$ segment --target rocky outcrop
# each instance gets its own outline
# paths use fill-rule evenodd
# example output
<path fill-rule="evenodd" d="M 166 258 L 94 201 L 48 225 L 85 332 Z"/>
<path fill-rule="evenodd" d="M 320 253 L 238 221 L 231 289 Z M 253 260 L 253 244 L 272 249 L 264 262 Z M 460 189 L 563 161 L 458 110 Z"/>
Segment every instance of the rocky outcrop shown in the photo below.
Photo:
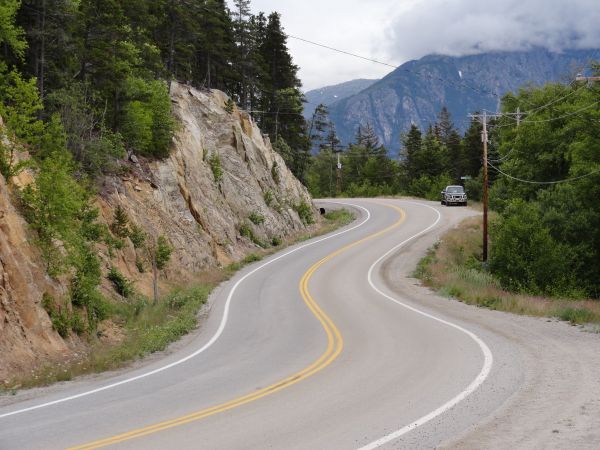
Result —
<path fill-rule="evenodd" d="M 105 178 L 99 202 L 104 220 L 110 224 L 116 207 L 120 205 L 127 213 L 131 222 L 141 227 L 151 236 L 165 235 L 175 249 L 167 273 L 168 279 L 180 281 L 192 278 L 197 272 L 238 260 L 262 243 L 269 244 L 273 238 L 285 238 L 306 228 L 294 208 L 302 202 L 312 205 L 308 192 L 286 167 L 283 160 L 247 113 L 236 109 L 229 113 L 225 107 L 228 97 L 220 91 L 200 91 L 181 84 L 173 83 L 171 89 L 173 106 L 179 125 L 170 157 L 166 160 L 150 162 L 138 157 L 129 157 L 130 174 Z M 119 267 L 127 276 L 136 281 L 136 286 L 148 294 L 151 287 L 151 275 L 139 273 L 135 264 L 135 253 L 131 246 L 120 253 Z"/>
<path fill-rule="evenodd" d="M 430 55 L 416 61 L 407 62 L 373 85 L 354 95 L 334 103 L 330 108 L 330 116 L 343 143 L 353 142 L 359 125 L 371 124 L 382 142 L 393 154 L 399 150 L 401 133 L 407 131 L 413 123 L 423 129 L 434 123 L 442 107 L 447 106 L 459 130 L 465 130 L 468 126 L 468 113 L 484 110 L 496 111 L 499 106 L 499 99 L 509 91 L 515 91 L 527 84 L 541 85 L 547 82 L 571 82 L 578 71 L 588 65 L 590 61 L 598 58 L 596 50 L 574 50 L 561 53 L 552 53 L 542 49 L 537 49 L 525 52 L 500 52 L 458 57 Z"/>
<path fill-rule="evenodd" d="M 268 246 L 274 239 L 281 240 L 306 231 L 306 226 L 296 210 L 304 202 L 318 219 L 307 191 L 293 175 L 248 114 L 239 110 L 226 108 L 227 96 L 219 91 L 199 91 L 181 84 L 172 84 L 171 89 L 174 113 L 179 124 L 170 156 L 166 160 L 152 161 L 130 154 L 118 174 L 101 179 L 96 204 L 100 212 L 99 220 L 110 226 L 118 206 L 128 214 L 129 222 L 143 229 L 150 245 L 159 236 L 164 236 L 173 248 L 171 260 L 162 276 L 163 292 L 168 286 L 194 280 L 202 273 L 238 260 L 261 246 Z M 48 276 L 27 225 L 14 206 L 5 180 L 0 176 L 0 382 L 49 361 L 68 358 L 85 343 L 76 337 L 63 340 L 54 330 L 41 302 L 45 292 L 60 300 L 68 294 L 66 286 Z M 152 272 L 148 266 L 147 250 L 135 249 L 130 239 L 124 239 L 124 247 L 118 250 L 99 246 L 104 274 L 114 265 L 144 294 L 152 295 Z M 116 297 L 111 284 L 105 279 L 101 288 L 107 297 Z M 24 171 L 14 184 L 23 185 L 31 181 L 31 175 Z M 146 270 L 139 271 L 139 260 L 146 260 Z"/>
<path fill-rule="evenodd" d="M 28 230 L 27 224 L 14 206 L 11 196 L 11 191 L 4 178 L 0 174 L 0 383 L 7 381 L 11 374 L 25 372 L 43 361 L 70 353 L 70 346 L 53 329 L 49 317 L 41 305 L 43 294 L 60 295 L 65 292 L 58 282 L 52 280 L 47 275 L 39 253 L 33 243 L 35 238 Z M 28 182 L 24 178 L 15 182 Z"/>

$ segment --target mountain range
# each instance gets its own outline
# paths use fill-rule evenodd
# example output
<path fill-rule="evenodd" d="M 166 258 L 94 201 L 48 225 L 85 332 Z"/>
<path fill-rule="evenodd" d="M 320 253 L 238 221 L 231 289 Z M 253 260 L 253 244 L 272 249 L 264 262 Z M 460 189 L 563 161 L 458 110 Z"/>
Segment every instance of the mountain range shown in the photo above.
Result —
<path fill-rule="evenodd" d="M 497 52 L 459 57 L 431 55 L 405 63 L 380 80 L 356 80 L 307 92 L 306 96 L 309 100 L 304 113 L 310 117 L 317 103 L 329 105 L 330 115 L 342 143 L 347 144 L 353 140 L 359 125 L 371 124 L 382 142 L 392 154 L 400 150 L 400 136 L 414 123 L 423 130 L 434 123 L 442 107 L 447 107 L 458 129 L 463 130 L 468 127 L 468 113 L 485 110 L 495 111 L 499 108 L 501 97 L 507 93 L 528 85 L 542 85 L 548 82 L 571 82 L 576 74 L 588 67 L 591 61 L 600 59 L 600 50 L 569 50 L 559 53 L 554 53 L 544 49 L 534 49 L 529 51 L 515 52 Z"/>

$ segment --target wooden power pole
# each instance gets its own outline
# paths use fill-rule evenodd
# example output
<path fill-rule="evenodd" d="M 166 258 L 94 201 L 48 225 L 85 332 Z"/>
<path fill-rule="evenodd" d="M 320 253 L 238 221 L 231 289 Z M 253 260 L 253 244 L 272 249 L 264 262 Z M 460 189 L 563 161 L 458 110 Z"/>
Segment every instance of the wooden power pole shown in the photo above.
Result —
<path fill-rule="evenodd" d="M 499 115 L 488 115 L 486 111 L 482 114 L 474 114 L 468 115 L 473 119 L 480 121 L 483 126 L 482 134 L 483 152 L 483 156 L 482 160 L 483 166 L 483 229 L 482 254 L 482 260 L 485 264 L 488 259 L 488 209 L 489 205 L 488 182 L 488 137 L 487 120 L 491 117 L 496 117 Z M 520 120 L 520 110 L 517 114 Z"/>
<path fill-rule="evenodd" d="M 483 129 L 482 133 L 483 149 L 483 243 L 482 260 L 485 264 L 488 259 L 488 204 L 489 200 L 488 193 L 488 150 L 487 145 L 488 141 L 487 122 L 487 116 L 484 110 L 483 117 Z"/>

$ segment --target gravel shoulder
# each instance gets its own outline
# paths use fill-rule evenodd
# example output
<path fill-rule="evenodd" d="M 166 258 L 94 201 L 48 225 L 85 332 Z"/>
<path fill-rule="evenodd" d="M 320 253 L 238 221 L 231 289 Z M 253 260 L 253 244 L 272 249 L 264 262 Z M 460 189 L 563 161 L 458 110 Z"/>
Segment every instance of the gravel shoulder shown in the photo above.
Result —
<path fill-rule="evenodd" d="M 445 232 L 470 214 L 463 208 L 443 208 L 446 224 L 434 233 L 414 243 L 415 251 L 402 253 L 388 260 L 383 268 L 385 281 L 390 289 L 421 306 L 481 331 L 495 356 L 495 371 L 482 387 L 478 402 L 494 396 L 494 391 L 504 390 L 503 401 L 489 401 L 489 407 L 474 406 L 481 409 L 478 420 L 466 427 L 452 438 L 441 443 L 440 448 L 457 449 L 503 449 L 507 448 L 580 449 L 600 449 L 600 334 L 597 330 L 574 326 L 552 319 L 521 316 L 469 306 L 454 300 L 442 297 L 422 286 L 410 275 L 417 263 L 416 256 L 423 253 Z M 455 416 L 461 411 L 454 411 Z"/>

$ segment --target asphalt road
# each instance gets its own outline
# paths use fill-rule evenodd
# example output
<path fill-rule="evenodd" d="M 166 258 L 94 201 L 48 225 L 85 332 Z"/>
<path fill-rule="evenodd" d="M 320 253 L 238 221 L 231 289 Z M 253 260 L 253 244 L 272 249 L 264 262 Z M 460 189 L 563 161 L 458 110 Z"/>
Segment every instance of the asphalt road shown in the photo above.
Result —
<path fill-rule="evenodd" d="M 461 207 L 446 208 L 433 203 L 401 200 L 347 200 L 356 206 L 358 221 L 331 235 L 305 242 L 248 267 L 218 289 L 210 299 L 211 311 L 197 332 L 162 357 L 115 374 L 84 379 L 17 397 L 14 403 L 0 407 L 0 449 L 95 448 L 105 446 L 126 449 L 275 449 L 432 448 L 457 436 L 499 407 L 514 391 L 523 375 L 518 352 L 507 338 L 466 319 L 448 316 L 430 305 L 423 305 L 391 286 L 404 281 L 426 248 L 446 229 L 474 212 Z M 398 270 L 383 272 L 382 268 L 392 260 Z"/>

